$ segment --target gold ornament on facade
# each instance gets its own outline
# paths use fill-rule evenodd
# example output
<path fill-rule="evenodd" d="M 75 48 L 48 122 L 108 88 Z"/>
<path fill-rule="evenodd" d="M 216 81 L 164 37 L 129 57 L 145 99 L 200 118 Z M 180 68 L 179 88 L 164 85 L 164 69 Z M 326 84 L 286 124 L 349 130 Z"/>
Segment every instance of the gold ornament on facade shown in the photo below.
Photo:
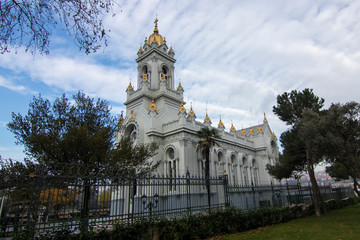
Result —
<path fill-rule="evenodd" d="M 159 78 L 163 81 L 167 80 L 166 79 L 164 74 L 162 72 L 161 74 L 161 78 Z"/>
<path fill-rule="evenodd" d="M 186 110 L 183 104 L 183 102 L 182 102 L 180 107 L 179 110 L 181 112 L 186 112 Z"/>
<path fill-rule="evenodd" d="M 173 46 L 171 46 L 168 52 L 171 53 L 175 52 L 174 51 L 172 47 Z"/>
<path fill-rule="evenodd" d="M 264 123 L 267 122 L 266 114 L 264 112 L 264 120 L 263 121 Z"/>
<path fill-rule="evenodd" d="M 181 82 L 179 82 L 179 84 L 177 88 L 178 89 L 183 89 L 182 84 L 181 86 Z"/>
<path fill-rule="evenodd" d="M 120 125 L 124 122 L 123 113 L 122 111 L 121 114 L 119 121 L 118 120 L 118 125 Z"/>
<path fill-rule="evenodd" d="M 211 121 L 207 113 L 206 114 L 204 121 L 206 122 L 210 122 Z"/>
<path fill-rule="evenodd" d="M 277 139 L 277 137 L 274 131 L 273 133 L 273 138 Z"/>
<path fill-rule="evenodd" d="M 143 50 L 140 44 L 140 47 L 138 51 L 139 52 L 143 52 Z"/>
<path fill-rule="evenodd" d="M 218 125 L 220 127 L 225 127 L 221 119 L 221 117 Z"/>
<path fill-rule="evenodd" d="M 130 90 L 131 89 L 133 89 L 133 87 L 131 83 L 131 82 L 130 80 L 128 87 L 126 88 Z"/>
<path fill-rule="evenodd" d="M 230 131 L 236 131 L 235 126 L 234 128 L 233 122 L 230 129 Z"/>
<path fill-rule="evenodd" d="M 152 102 L 150 106 L 150 110 L 157 110 L 156 104 L 154 103 L 154 99 L 152 99 Z"/>
<path fill-rule="evenodd" d="M 192 105 L 189 112 L 189 115 L 194 116 L 195 114 L 194 110 L 192 109 Z"/>
<path fill-rule="evenodd" d="M 148 74 L 143 74 L 143 78 L 142 79 L 143 81 L 147 81 L 148 80 L 147 75 Z"/>
<path fill-rule="evenodd" d="M 257 130 L 258 134 L 260 132 L 263 132 L 263 130 L 261 126 L 259 125 L 258 129 Z"/>
<path fill-rule="evenodd" d="M 254 131 L 252 127 L 251 127 L 249 131 L 250 134 L 254 134 Z"/>
<path fill-rule="evenodd" d="M 128 121 L 134 120 L 133 109 L 131 109 L 131 115 Z"/>
<path fill-rule="evenodd" d="M 241 135 L 246 135 L 246 133 L 244 129 L 242 127 L 241 133 L 240 131 Z"/>

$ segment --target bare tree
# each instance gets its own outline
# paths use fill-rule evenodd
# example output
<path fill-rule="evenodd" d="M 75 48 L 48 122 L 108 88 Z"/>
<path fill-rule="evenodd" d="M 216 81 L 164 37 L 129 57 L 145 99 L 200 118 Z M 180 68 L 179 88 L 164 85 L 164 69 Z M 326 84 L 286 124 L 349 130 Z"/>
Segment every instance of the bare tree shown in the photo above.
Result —
<path fill-rule="evenodd" d="M 104 28 L 102 18 L 105 14 L 113 12 L 114 0 L 0 0 L 0 52 L 4 53 L 8 52 L 12 49 L 17 49 L 22 46 L 33 54 L 37 52 L 48 54 L 49 50 L 50 38 L 56 26 L 60 25 L 64 26 L 69 35 L 72 36 L 76 45 L 82 51 L 86 53 L 96 52 L 101 47 L 107 45 L 107 34 L 109 31 Z"/>

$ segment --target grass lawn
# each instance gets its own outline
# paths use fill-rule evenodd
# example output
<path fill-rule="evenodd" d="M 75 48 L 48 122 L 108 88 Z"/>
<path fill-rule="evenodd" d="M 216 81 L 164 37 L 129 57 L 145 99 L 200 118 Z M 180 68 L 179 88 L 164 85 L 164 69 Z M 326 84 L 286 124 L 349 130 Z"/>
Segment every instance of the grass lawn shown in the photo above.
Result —
<path fill-rule="evenodd" d="M 347 207 L 343 209 L 332 211 L 326 215 L 319 217 L 314 216 L 290 221 L 290 222 L 267 227 L 236 234 L 215 238 L 217 240 L 255 240 L 264 239 L 269 240 L 274 239 L 278 240 L 287 239 L 301 239 L 310 240 L 314 239 L 319 240 L 360 240 L 360 204 Z"/>

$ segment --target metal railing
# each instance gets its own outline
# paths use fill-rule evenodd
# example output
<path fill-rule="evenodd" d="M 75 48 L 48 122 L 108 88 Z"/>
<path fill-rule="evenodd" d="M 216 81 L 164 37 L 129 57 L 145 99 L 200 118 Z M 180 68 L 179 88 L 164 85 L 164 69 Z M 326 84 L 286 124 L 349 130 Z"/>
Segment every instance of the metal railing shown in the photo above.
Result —
<path fill-rule="evenodd" d="M 9 175 L 1 176 L 3 180 L 0 185 L 1 213 L 2 213 L 1 226 L 2 232 L 6 231 L 7 235 L 16 235 L 29 229 L 33 229 L 37 234 L 65 228 L 75 233 L 81 231 L 82 226 L 88 229 L 100 229 L 111 228 L 116 224 L 124 224 L 133 222 L 143 218 L 161 217 L 170 218 L 177 218 L 206 212 L 211 208 L 216 208 L 228 206 L 232 206 L 243 209 L 249 209 L 272 206 L 277 207 L 295 204 L 311 204 L 313 200 L 310 184 L 306 186 L 296 185 L 261 185 L 235 186 L 229 185 L 227 175 L 217 178 L 210 178 L 210 207 L 208 203 L 208 197 L 205 178 L 188 175 L 180 177 L 157 176 L 122 177 L 108 173 L 95 176 L 55 176 L 46 174 L 42 175 L 32 174 L 26 176 L 22 175 Z M 324 199 L 342 198 L 354 195 L 352 188 L 334 188 L 330 185 L 322 185 L 320 189 Z"/>

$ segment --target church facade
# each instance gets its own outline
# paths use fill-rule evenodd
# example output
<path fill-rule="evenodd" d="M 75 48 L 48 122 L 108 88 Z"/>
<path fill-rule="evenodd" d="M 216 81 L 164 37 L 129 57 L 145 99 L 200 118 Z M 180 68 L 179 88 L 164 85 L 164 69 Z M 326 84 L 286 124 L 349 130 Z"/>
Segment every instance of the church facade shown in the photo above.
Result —
<path fill-rule="evenodd" d="M 125 118 L 122 114 L 119 123 L 119 131 L 117 135 L 118 140 L 124 136 L 129 136 L 137 144 L 145 144 L 153 142 L 159 144 L 158 154 L 150 160 L 161 162 L 157 170 L 158 174 L 176 177 L 185 175 L 187 171 L 192 175 L 204 177 L 205 171 L 205 160 L 198 150 L 199 139 L 196 132 L 204 127 L 213 128 L 211 120 L 207 113 L 203 121 L 198 121 L 194 110 L 191 105 L 187 110 L 183 101 L 184 89 L 180 83 L 175 87 L 175 77 L 174 66 L 176 61 L 174 57 L 174 50 L 167 46 L 165 38 L 159 34 L 157 18 L 153 33 L 145 39 L 144 43 L 137 52 L 137 90 L 130 83 L 126 90 L 127 98 L 125 103 L 126 109 Z M 266 164 L 274 164 L 278 157 L 278 149 L 276 136 L 271 130 L 268 122 L 264 113 L 263 123 L 249 128 L 238 130 L 232 125 L 228 131 L 220 118 L 216 128 L 222 138 L 216 140 L 218 144 L 210 150 L 210 176 L 215 177 L 227 174 L 231 185 L 256 185 L 269 184 L 275 181 L 266 171 Z"/>

